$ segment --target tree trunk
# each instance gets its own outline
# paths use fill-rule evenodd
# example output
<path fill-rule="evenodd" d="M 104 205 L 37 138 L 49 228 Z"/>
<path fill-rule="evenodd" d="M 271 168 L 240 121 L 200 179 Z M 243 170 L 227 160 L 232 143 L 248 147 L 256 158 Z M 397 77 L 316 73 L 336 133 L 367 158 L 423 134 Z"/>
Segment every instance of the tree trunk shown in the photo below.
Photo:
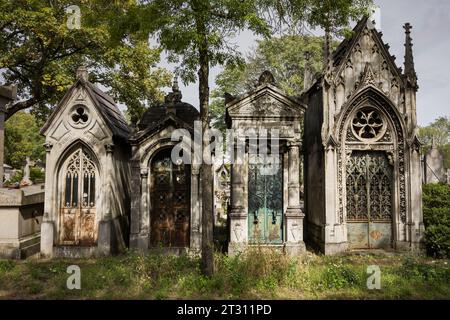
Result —
<path fill-rule="evenodd" d="M 202 156 L 201 172 L 202 202 L 202 258 L 201 269 L 203 274 L 210 277 L 214 272 L 214 253 L 213 230 L 213 200 L 212 171 L 212 165 L 204 163 Z M 205 134 L 209 129 L 209 62 L 206 32 L 205 24 L 201 21 L 197 21 L 198 32 L 201 37 L 201 44 L 199 50 L 199 68 L 198 72 L 199 82 L 199 97 L 203 139 L 202 140 L 202 155 L 209 143 L 209 139 L 205 139 Z"/>

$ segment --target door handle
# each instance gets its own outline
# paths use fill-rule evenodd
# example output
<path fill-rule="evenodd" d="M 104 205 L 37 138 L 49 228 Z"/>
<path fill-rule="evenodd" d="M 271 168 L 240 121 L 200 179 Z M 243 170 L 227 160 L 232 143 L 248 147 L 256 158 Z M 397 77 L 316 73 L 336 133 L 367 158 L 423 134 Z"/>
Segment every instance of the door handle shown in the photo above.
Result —
<path fill-rule="evenodd" d="M 276 212 L 274 211 L 272 211 L 272 224 L 276 224 Z"/>

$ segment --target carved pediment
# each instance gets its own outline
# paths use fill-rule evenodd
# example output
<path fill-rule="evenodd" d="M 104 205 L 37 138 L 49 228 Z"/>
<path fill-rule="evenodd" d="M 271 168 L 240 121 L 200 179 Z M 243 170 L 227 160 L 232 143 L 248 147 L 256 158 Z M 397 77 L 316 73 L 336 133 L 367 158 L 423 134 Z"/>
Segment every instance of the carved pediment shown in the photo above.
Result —
<path fill-rule="evenodd" d="M 255 94 L 252 94 L 235 103 L 228 108 L 228 114 L 232 117 L 230 118 L 237 117 L 261 118 L 268 117 L 295 117 L 301 115 L 303 108 L 290 98 L 274 90 L 272 90 L 268 87 L 265 87 L 264 89 Z"/>

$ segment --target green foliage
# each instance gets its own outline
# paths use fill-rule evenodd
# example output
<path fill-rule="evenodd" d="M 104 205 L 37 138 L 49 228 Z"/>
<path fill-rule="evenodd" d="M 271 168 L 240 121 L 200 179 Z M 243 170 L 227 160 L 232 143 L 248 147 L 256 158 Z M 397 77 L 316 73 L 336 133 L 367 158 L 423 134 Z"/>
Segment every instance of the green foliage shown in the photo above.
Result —
<path fill-rule="evenodd" d="M 130 15 L 134 14 L 137 5 L 135 0 L 117 1 L 95 0 L 91 1 L 77 0 L 62 0 L 58 1 L 46 0 L 0 0 L 0 65 L 1 75 L 7 83 L 17 82 L 19 86 L 20 101 L 7 109 L 8 118 L 17 111 L 32 106 L 32 111 L 40 119 L 45 119 L 55 104 L 59 101 L 66 90 L 74 81 L 75 71 L 80 64 L 86 64 L 91 72 L 90 81 L 99 83 L 109 89 L 109 93 L 119 102 L 127 105 L 130 117 L 134 119 L 142 112 L 142 105 L 146 106 L 150 102 L 162 99 L 163 95 L 160 88 L 169 84 L 170 75 L 166 70 L 154 67 L 159 60 L 160 49 L 149 47 L 147 37 L 138 32 Z M 68 29 L 67 22 L 71 16 L 65 9 L 72 5 L 77 5 L 81 10 L 81 29 Z"/>
<path fill-rule="evenodd" d="M 45 160 L 44 139 L 39 132 L 39 125 L 35 118 L 32 114 L 21 111 L 17 113 L 5 123 L 5 163 L 9 164 L 15 168 L 23 168 L 27 156 L 30 156 L 32 160 Z"/>
<path fill-rule="evenodd" d="M 438 265 L 434 264 L 426 264 L 422 262 L 418 261 L 417 257 L 411 256 L 406 256 L 403 260 L 402 264 L 398 271 L 399 275 L 409 280 L 414 279 L 419 279 L 423 281 L 430 282 L 436 282 L 449 283 L 450 279 L 450 268 L 442 268 Z"/>
<path fill-rule="evenodd" d="M 265 0 L 260 2 L 265 11 L 265 14 L 275 27 L 277 31 L 285 31 L 297 33 L 302 32 L 308 27 L 314 28 L 319 27 L 332 33 L 341 35 L 348 31 L 348 27 L 351 20 L 356 21 L 361 18 L 362 15 L 366 15 L 370 13 L 373 6 L 373 0 L 323 0 L 319 1 L 315 0 L 299 0 L 295 1 L 275 0 Z"/>
<path fill-rule="evenodd" d="M 423 152 L 426 153 L 430 150 L 432 146 L 433 140 L 438 148 L 444 156 L 444 167 L 450 170 L 450 117 L 440 117 L 429 125 L 421 128 L 419 130 L 420 139 L 423 144 Z"/>
<path fill-rule="evenodd" d="M 351 267 L 338 263 L 333 263 L 327 267 L 323 277 L 323 280 L 326 287 L 331 288 L 339 289 L 344 288 L 348 286 L 353 286 L 360 282 L 358 275 Z"/>
<path fill-rule="evenodd" d="M 179 0 L 171 1 L 158 0 L 154 1 L 142 1 L 141 14 L 141 30 L 148 30 L 156 36 L 163 48 L 169 51 L 169 61 L 179 63 L 179 74 L 185 83 L 196 81 L 196 74 L 201 65 L 200 51 L 206 51 L 208 61 L 208 66 L 221 65 L 228 62 L 235 62 L 241 55 L 230 45 L 230 39 L 235 33 L 248 28 L 260 34 L 269 35 L 270 30 L 265 20 L 257 16 L 257 1 L 222 0 L 208 1 L 203 0 L 195 1 L 185 1 Z"/>
<path fill-rule="evenodd" d="M 312 36 L 288 35 L 279 38 L 275 37 L 267 39 L 259 40 L 255 49 L 247 57 L 244 63 L 240 64 L 228 64 L 225 68 L 216 78 L 216 88 L 212 93 L 213 100 L 210 109 L 210 113 L 214 126 L 221 130 L 225 129 L 224 117 L 225 109 L 224 94 L 228 93 L 235 96 L 243 94 L 253 89 L 257 85 L 259 77 L 263 71 L 267 70 L 271 71 L 274 76 L 278 86 L 288 95 L 297 96 L 303 91 L 303 86 L 306 62 L 305 55 L 308 51 L 310 58 L 308 65 L 308 70 L 310 75 L 314 75 L 321 70 L 323 62 L 323 38 Z M 333 47 L 337 47 L 337 43 L 333 43 Z"/>
<path fill-rule="evenodd" d="M 4 273 L 12 271 L 15 267 L 15 263 L 11 260 L 0 260 L 0 273 Z"/>
<path fill-rule="evenodd" d="M 215 260 L 218 271 L 210 277 L 201 275 L 199 258 L 187 255 L 173 256 L 153 252 L 147 255 L 130 252 L 124 255 L 114 257 L 91 259 L 28 260 L 24 261 L 0 260 L 0 283 L 3 298 L 48 299 L 301 299 L 435 299 L 449 298 L 450 290 L 449 284 L 450 269 L 447 261 L 399 254 L 368 253 L 363 255 L 352 253 L 336 256 L 319 256 L 308 253 L 295 259 L 278 252 L 256 247 L 234 258 L 221 254 L 215 254 Z M 366 286 L 367 275 L 366 270 L 368 265 L 379 265 L 381 269 L 381 290 L 368 290 Z M 68 265 L 80 265 L 81 273 L 81 290 L 68 290 L 66 286 Z"/>
<path fill-rule="evenodd" d="M 33 167 L 31 168 L 30 169 L 30 178 L 32 182 L 36 183 L 40 183 L 45 181 L 45 172 L 40 169 L 42 168 L 37 168 Z"/>
<path fill-rule="evenodd" d="M 450 257 L 450 186 L 442 184 L 430 184 L 423 187 L 423 210 L 425 229 L 425 243 L 428 254 L 435 257 Z"/>

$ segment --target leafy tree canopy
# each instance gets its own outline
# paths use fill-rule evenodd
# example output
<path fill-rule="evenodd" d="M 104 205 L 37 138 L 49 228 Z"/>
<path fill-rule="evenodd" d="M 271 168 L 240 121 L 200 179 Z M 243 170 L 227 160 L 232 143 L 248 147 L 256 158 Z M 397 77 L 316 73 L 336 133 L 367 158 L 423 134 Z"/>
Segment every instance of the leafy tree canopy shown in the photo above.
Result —
<path fill-rule="evenodd" d="M 5 162 L 15 168 L 22 168 L 25 163 L 26 157 L 30 156 L 32 160 L 45 160 L 44 139 L 39 133 L 40 129 L 36 121 L 35 117 L 31 114 L 23 111 L 19 111 L 6 122 L 5 129 Z"/>
<path fill-rule="evenodd" d="M 216 78 L 216 87 L 211 94 L 213 98 L 210 109 L 211 117 L 214 121 L 214 125 L 221 130 L 225 130 L 225 124 L 223 120 L 225 109 L 224 94 L 228 93 L 234 96 L 240 95 L 253 89 L 256 85 L 259 77 L 264 70 L 270 70 L 275 78 L 277 85 L 288 95 L 295 96 L 299 96 L 304 88 L 305 67 L 307 64 L 310 77 L 320 71 L 323 65 L 323 51 L 324 41 L 323 37 L 295 35 L 285 35 L 287 36 L 269 38 L 257 41 L 256 48 L 248 55 L 243 64 L 237 65 L 228 64 L 224 69 Z M 333 42 L 332 48 L 337 46 L 337 42 Z M 309 55 L 309 60 L 305 59 Z"/>
<path fill-rule="evenodd" d="M 429 151 L 434 141 L 435 144 L 442 153 L 443 154 L 445 163 L 444 164 L 445 168 L 450 169 L 450 117 L 444 117 L 446 116 L 437 118 L 434 122 L 427 126 L 420 128 L 419 132 L 420 138 L 423 144 L 423 152 L 425 153 Z"/>
<path fill-rule="evenodd" d="M 31 107 L 32 112 L 41 120 L 45 119 L 54 105 L 59 101 L 66 90 L 74 81 L 75 71 L 80 64 L 85 64 L 91 72 L 90 81 L 98 83 L 107 88 L 116 101 L 127 105 L 129 114 L 132 119 L 138 118 L 146 105 L 155 100 L 161 100 L 163 96 L 160 88 L 169 84 L 171 75 L 165 69 L 155 67 L 160 57 L 160 50 L 149 46 L 147 38 L 140 35 L 135 26 L 131 15 L 135 14 L 136 0 L 117 1 L 95 0 L 0 0 L 0 74 L 6 83 L 18 83 L 20 100 L 7 109 L 7 119 L 17 111 Z M 74 16 L 74 12 L 66 12 L 67 7 L 75 5 L 80 8 L 80 29 L 70 27 L 66 22 Z"/>

